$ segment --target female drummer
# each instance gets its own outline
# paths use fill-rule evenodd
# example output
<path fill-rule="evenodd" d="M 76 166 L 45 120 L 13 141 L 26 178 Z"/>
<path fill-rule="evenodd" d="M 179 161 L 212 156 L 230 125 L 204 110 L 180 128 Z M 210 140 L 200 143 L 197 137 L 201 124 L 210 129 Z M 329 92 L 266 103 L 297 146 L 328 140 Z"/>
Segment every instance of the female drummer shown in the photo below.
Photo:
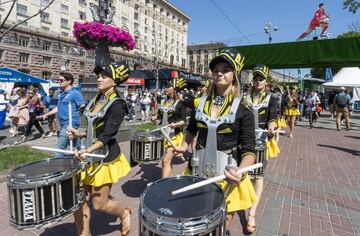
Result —
<path fill-rule="evenodd" d="M 293 133 L 295 121 L 298 115 L 299 116 L 300 115 L 300 111 L 298 107 L 299 105 L 298 98 L 298 94 L 295 88 L 290 88 L 290 90 L 287 86 L 287 91 L 285 96 L 286 104 L 287 104 L 286 107 L 284 114 L 287 118 L 287 122 L 289 129 L 289 137 L 292 138 L 293 138 Z"/>
<path fill-rule="evenodd" d="M 117 202 L 110 199 L 109 195 L 113 184 L 126 175 L 130 171 L 130 167 L 115 138 L 114 138 L 124 118 L 127 108 L 125 101 L 121 99 L 119 94 L 115 87 L 126 81 L 129 76 L 129 67 L 123 63 L 118 64 L 110 64 L 102 66 L 96 66 L 94 72 L 98 75 L 97 86 L 100 93 L 86 106 L 85 113 L 90 124 L 86 133 L 84 133 L 70 127 L 68 131 L 69 138 L 80 137 L 86 137 L 88 145 L 86 149 L 75 152 L 75 156 L 80 159 L 84 159 L 83 153 L 91 153 L 102 149 L 107 154 L 103 164 L 97 172 L 92 176 L 88 174 L 93 172 L 98 167 L 99 163 L 92 163 L 87 170 L 87 174 L 82 176 L 84 186 L 87 196 L 85 201 L 82 206 L 74 215 L 77 230 L 79 235 L 90 235 L 90 211 L 88 201 L 92 199 L 93 209 L 119 217 L 122 224 L 121 234 L 126 236 L 130 231 L 130 220 L 131 208 L 121 208 Z M 97 116 L 94 120 L 88 118 Z M 93 137 L 97 139 L 92 142 Z"/>
<path fill-rule="evenodd" d="M 249 108 L 240 103 L 240 84 L 237 77 L 243 66 L 244 58 L 237 52 L 231 49 L 227 49 L 220 52 L 221 53 L 211 60 L 209 66 L 212 72 L 213 82 L 210 86 L 206 95 L 202 97 L 199 105 L 196 110 L 192 112 L 189 124 L 187 128 L 184 141 L 180 147 L 177 147 L 175 153 L 184 153 L 197 134 L 197 141 L 195 153 L 202 150 L 209 153 L 207 150 L 215 149 L 214 154 L 216 158 L 215 163 L 210 163 L 210 166 L 220 164 L 223 160 L 217 152 L 226 153 L 228 158 L 231 157 L 235 159 L 236 167 L 221 172 L 225 173 L 227 180 L 219 183 L 228 194 L 226 198 L 227 210 L 228 214 L 227 219 L 227 225 L 229 225 L 236 211 L 250 208 L 252 204 L 256 201 L 256 195 L 247 174 L 242 174 L 235 172 L 239 169 L 255 163 L 255 145 L 254 118 Z M 234 117 L 233 122 L 227 123 L 220 121 L 216 130 L 207 126 L 203 119 L 195 116 L 196 112 L 201 112 L 212 119 L 216 120 L 220 120 L 228 115 Z M 186 176 L 192 174 L 197 168 L 193 159 L 191 164 L 185 172 Z M 216 143 L 215 147 L 210 144 L 208 145 L 207 140 L 211 140 L 212 143 Z M 215 136 L 207 136 L 210 131 L 215 132 Z M 204 155 L 199 158 L 207 159 L 208 158 Z M 200 176 L 207 177 L 206 174 L 199 174 Z"/>
<path fill-rule="evenodd" d="M 166 131 L 171 138 L 174 145 L 178 146 L 182 143 L 184 136 L 183 132 L 183 128 L 186 122 L 186 118 L 189 114 L 183 102 L 182 103 L 178 96 L 178 91 L 179 91 L 186 86 L 186 82 L 184 78 L 173 78 L 166 89 L 166 99 L 164 103 L 160 106 L 158 113 L 157 120 L 160 121 L 160 126 L 167 126 Z M 173 151 L 174 149 L 169 142 L 165 141 L 165 155 L 162 161 L 162 178 L 169 177 L 171 174 L 171 165 L 172 159 L 174 155 Z"/>
<path fill-rule="evenodd" d="M 267 91 L 267 81 L 269 78 L 269 68 L 265 65 L 257 65 L 253 71 L 253 85 L 249 94 L 247 94 L 244 100 L 248 106 L 252 107 L 254 114 L 254 116 L 257 115 L 255 123 L 255 129 L 260 129 L 255 131 L 256 137 L 256 144 L 266 143 L 266 158 L 276 157 L 280 152 L 274 135 L 274 131 L 276 127 L 277 115 L 277 104 L 276 100 L 271 93 Z M 249 211 L 248 218 L 247 231 L 251 233 L 256 231 L 255 216 L 256 211 L 263 189 L 263 173 L 259 173 L 258 175 L 251 175 L 252 183 L 257 196 L 257 201 L 252 206 Z M 265 161 L 263 169 L 264 171 L 266 160 Z M 259 131 L 261 128 L 264 132 Z"/>

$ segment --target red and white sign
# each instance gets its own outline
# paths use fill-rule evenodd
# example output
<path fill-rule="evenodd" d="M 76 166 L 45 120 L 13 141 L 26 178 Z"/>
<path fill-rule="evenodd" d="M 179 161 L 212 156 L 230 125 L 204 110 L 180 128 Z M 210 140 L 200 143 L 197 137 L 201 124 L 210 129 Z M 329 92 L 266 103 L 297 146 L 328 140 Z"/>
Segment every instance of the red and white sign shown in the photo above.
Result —
<path fill-rule="evenodd" d="M 145 82 L 144 78 L 137 78 L 132 77 L 128 78 L 126 82 L 123 84 L 134 85 L 144 85 L 145 83 Z"/>

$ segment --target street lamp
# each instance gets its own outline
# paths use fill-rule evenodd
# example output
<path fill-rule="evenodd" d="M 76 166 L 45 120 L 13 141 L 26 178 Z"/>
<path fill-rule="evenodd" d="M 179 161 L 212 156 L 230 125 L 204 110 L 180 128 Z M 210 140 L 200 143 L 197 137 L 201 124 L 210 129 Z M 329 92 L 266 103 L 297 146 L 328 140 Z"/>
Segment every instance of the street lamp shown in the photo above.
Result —
<path fill-rule="evenodd" d="M 267 22 L 266 24 L 265 22 L 264 31 L 267 35 L 268 33 L 268 43 L 271 43 L 272 41 L 271 31 L 277 31 L 280 29 L 272 23 L 271 22 Z"/>

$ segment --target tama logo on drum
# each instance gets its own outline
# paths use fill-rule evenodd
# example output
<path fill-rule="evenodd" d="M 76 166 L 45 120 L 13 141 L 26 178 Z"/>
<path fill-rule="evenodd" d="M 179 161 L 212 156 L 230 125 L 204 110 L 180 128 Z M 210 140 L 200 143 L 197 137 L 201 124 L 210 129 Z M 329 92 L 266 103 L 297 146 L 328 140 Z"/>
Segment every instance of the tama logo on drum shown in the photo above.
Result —
<path fill-rule="evenodd" d="M 151 155 L 151 143 L 145 143 L 144 158 L 146 160 L 150 159 Z"/>
<path fill-rule="evenodd" d="M 34 210 L 34 200 L 33 191 L 31 190 L 29 191 L 23 191 L 23 197 L 24 215 L 24 221 L 33 220 L 37 220 L 35 219 Z"/>

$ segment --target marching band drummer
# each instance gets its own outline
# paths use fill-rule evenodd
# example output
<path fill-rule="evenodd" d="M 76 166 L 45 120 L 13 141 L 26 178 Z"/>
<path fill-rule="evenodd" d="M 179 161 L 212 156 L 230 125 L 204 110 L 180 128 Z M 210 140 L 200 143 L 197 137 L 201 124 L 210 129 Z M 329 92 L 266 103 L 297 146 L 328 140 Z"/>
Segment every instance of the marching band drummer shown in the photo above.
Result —
<path fill-rule="evenodd" d="M 212 72 L 213 82 L 210 86 L 206 95 L 201 97 L 199 104 L 191 116 L 189 124 L 187 128 L 184 141 L 180 147 L 177 147 L 175 153 L 184 153 L 197 135 L 197 141 L 195 153 L 188 167 L 185 171 L 184 175 L 198 175 L 207 178 L 209 178 L 226 173 L 227 180 L 219 183 L 224 191 L 227 192 L 226 202 L 227 208 L 227 225 L 229 225 L 236 211 L 250 208 L 252 204 L 256 201 L 256 195 L 247 174 L 240 174 L 235 171 L 241 168 L 246 167 L 255 163 L 255 144 L 254 121 L 253 115 L 247 107 L 241 104 L 240 83 L 237 77 L 241 70 L 244 64 L 244 58 L 236 51 L 232 49 L 224 49 L 218 55 L 212 59 L 209 65 Z M 231 162 L 232 169 L 225 170 L 225 167 Z"/>
<path fill-rule="evenodd" d="M 187 85 L 185 79 L 176 77 L 172 79 L 165 91 L 166 95 L 166 99 L 159 109 L 156 119 L 160 122 L 160 126 L 167 126 L 166 131 L 171 138 L 173 143 L 177 146 L 181 144 L 184 137 L 183 128 L 186 123 L 186 118 L 189 114 L 183 102 L 179 99 L 178 92 L 182 89 Z M 166 140 L 164 144 L 165 148 L 165 155 L 162 161 L 162 178 L 169 177 L 171 174 L 171 165 L 172 159 L 174 155 L 172 145 Z"/>
<path fill-rule="evenodd" d="M 262 129 L 267 132 L 255 132 L 257 142 L 266 142 L 266 158 L 276 157 L 280 152 L 274 134 L 274 130 L 276 129 L 277 115 L 277 102 L 274 96 L 266 88 L 269 77 L 269 68 L 265 65 L 257 65 L 253 70 L 253 85 L 250 92 L 246 96 L 243 101 L 249 106 L 251 107 L 254 113 L 255 123 L 255 129 Z M 248 215 L 247 231 L 251 233 L 256 231 L 255 216 L 256 211 L 263 189 L 263 173 L 259 173 L 258 175 L 250 175 L 255 192 L 257 196 L 257 200 L 250 209 Z M 265 169 L 266 159 L 265 161 L 263 169 Z"/>
<path fill-rule="evenodd" d="M 299 97 L 296 89 L 294 88 L 290 88 L 289 90 L 288 86 L 286 92 L 285 97 L 286 107 L 284 113 L 284 114 L 286 117 L 289 129 L 289 137 L 292 138 L 293 138 L 293 134 L 296 117 L 300 115 L 300 111 L 298 107 L 299 105 L 298 97 Z"/>
<path fill-rule="evenodd" d="M 79 235 L 90 235 L 90 211 L 88 202 L 91 198 L 94 209 L 103 212 L 119 217 L 122 225 L 121 234 L 128 235 L 130 231 L 130 220 L 131 208 L 121 208 L 117 202 L 108 198 L 113 184 L 117 182 L 121 178 L 128 174 L 130 167 L 115 138 L 115 136 L 124 118 L 127 108 L 126 102 L 122 99 L 115 87 L 126 81 L 129 76 L 129 68 L 125 63 L 111 64 L 95 67 L 94 72 L 98 75 L 97 84 L 99 93 L 87 106 L 84 112 L 88 121 L 88 127 L 87 132 L 81 132 L 73 128 L 69 128 L 68 132 L 69 138 L 80 137 L 87 137 L 87 148 L 79 151 L 75 151 L 75 156 L 79 159 L 84 160 L 83 153 L 91 153 L 100 150 L 106 150 L 107 154 L 103 164 L 98 171 L 94 171 L 98 167 L 99 163 L 92 163 L 88 169 L 88 173 L 82 175 L 84 187 L 87 196 L 82 206 L 74 215 L 77 231 Z M 94 175 L 88 174 L 94 172 Z"/>

